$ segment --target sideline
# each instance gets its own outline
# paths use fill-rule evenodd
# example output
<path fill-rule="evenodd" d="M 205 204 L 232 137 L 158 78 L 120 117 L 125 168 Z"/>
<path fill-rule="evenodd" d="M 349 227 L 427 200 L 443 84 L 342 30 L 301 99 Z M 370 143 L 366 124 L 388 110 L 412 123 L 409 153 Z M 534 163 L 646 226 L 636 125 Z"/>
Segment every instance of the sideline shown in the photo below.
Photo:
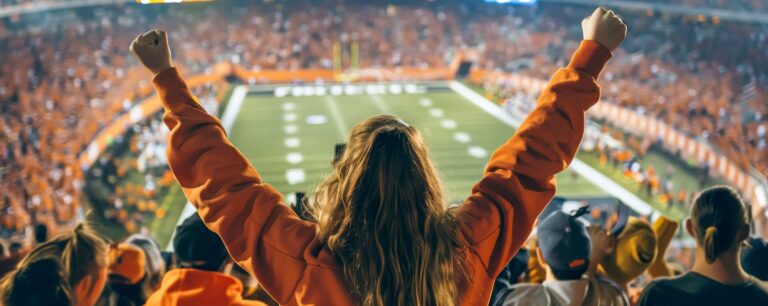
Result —
<path fill-rule="evenodd" d="M 652 206 L 595 169 L 577 158 L 574 158 L 569 168 L 610 195 L 615 197 L 641 215 L 648 215 L 653 213 L 652 220 L 663 214 L 658 211 L 653 209 Z M 486 112 L 514 128 L 517 128 L 522 122 L 514 118 L 500 107 L 461 83 L 457 81 L 449 81 L 449 88 Z"/>

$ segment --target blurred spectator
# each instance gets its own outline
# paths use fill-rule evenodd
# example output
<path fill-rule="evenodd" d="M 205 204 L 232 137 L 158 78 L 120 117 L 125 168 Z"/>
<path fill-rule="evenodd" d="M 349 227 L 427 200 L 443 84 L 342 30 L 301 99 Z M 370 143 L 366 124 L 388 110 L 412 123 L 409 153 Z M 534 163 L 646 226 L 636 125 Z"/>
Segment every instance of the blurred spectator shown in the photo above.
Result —
<path fill-rule="evenodd" d="M 747 244 L 749 244 L 742 249 L 741 260 L 745 272 L 763 281 L 768 281 L 768 241 L 764 238 L 752 236 L 748 239 Z"/>
<path fill-rule="evenodd" d="M 260 302 L 244 300 L 242 296 L 243 290 L 243 284 L 237 279 L 228 275 L 233 264 L 221 239 L 218 235 L 209 230 L 197 214 L 193 214 L 178 227 L 173 242 L 179 268 L 168 271 L 164 276 L 159 289 L 148 298 L 146 306 L 166 305 L 266 305 Z"/>
<path fill-rule="evenodd" d="M 110 271 L 109 294 L 106 301 L 111 306 L 139 306 L 144 305 L 149 296 L 158 288 L 166 269 L 166 264 L 161 254 L 159 246 L 152 238 L 141 234 L 133 234 L 122 243 L 110 249 Z"/>
<path fill-rule="evenodd" d="M 38 224 L 33 227 L 35 243 L 40 244 L 48 240 L 48 229 L 46 225 L 44 224 Z"/>
<path fill-rule="evenodd" d="M 479 51 L 475 68 L 506 71 L 541 79 L 563 64 L 574 45 L 566 38 L 578 32 L 578 21 L 587 9 L 541 4 L 537 9 L 492 5 L 432 5 L 411 3 L 403 6 L 336 4 L 332 2 L 288 3 L 252 5 L 222 4 L 211 6 L 187 6 L 183 11 L 162 6 L 135 6 L 87 8 L 40 13 L 42 17 L 21 22 L 4 21 L 0 35 L 0 101 L 0 161 L 4 172 L 0 188 L 0 235 L 6 238 L 22 235 L 32 224 L 45 224 L 51 233 L 72 225 L 83 198 L 82 191 L 86 179 L 77 157 L 98 132 L 120 114 L 125 114 L 150 94 L 148 81 L 123 48 L 137 33 L 147 27 L 174 28 L 174 51 L 182 54 L 176 65 L 195 73 L 203 73 L 215 63 L 231 63 L 255 72 L 267 70 L 333 69 L 335 43 L 342 48 L 341 66 L 350 67 L 350 45 L 359 46 L 359 68 L 447 68 L 454 55 L 465 49 Z M 700 140 L 713 144 L 743 169 L 755 167 L 763 172 L 768 171 L 768 94 L 764 89 L 768 80 L 768 56 L 765 52 L 766 32 L 765 26 L 709 20 L 701 21 L 695 16 L 683 16 L 672 20 L 644 13 L 621 12 L 627 24 L 637 30 L 620 52 L 630 56 L 619 56 L 603 75 L 610 83 L 602 90 L 606 102 L 622 105 L 642 114 L 650 114 Z M 137 129 L 132 139 L 115 139 L 115 143 L 128 142 L 138 155 L 119 161 L 108 160 L 94 164 L 95 177 L 118 196 L 98 200 L 91 205 L 108 219 L 125 225 L 128 233 L 139 232 L 151 218 L 164 215 L 151 195 L 157 194 L 166 178 L 163 134 L 153 121 Z M 670 178 L 648 175 L 648 167 L 641 164 L 639 173 L 632 173 L 648 191 L 672 203 L 679 202 L 686 193 Z M 510 107 L 519 112 L 528 112 L 534 92 L 515 90 L 508 83 L 486 84 L 493 98 L 516 100 Z M 195 92 L 207 109 L 213 110 L 220 86 L 213 84 Z M 125 174 L 138 169 L 145 181 L 139 187 L 121 184 Z M 727 8 L 725 1 L 693 0 L 687 2 Z M 744 0 L 727 4 L 759 10 L 763 6 Z M 201 44 L 189 43 L 202 36 L 207 37 Z M 222 29 L 252 29 L 248 31 L 232 30 L 220 35 Z"/>
<path fill-rule="evenodd" d="M 719 186 L 705 190 L 697 197 L 691 210 L 691 217 L 686 221 L 685 230 L 695 238 L 697 243 L 695 263 L 692 270 L 678 277 L 654 281 L 644 289 L 639 305 L 643 306 L 656 305 L 768 305 L 768 292 L 765 285 L 742 269 L 740 255 L 743 243 L 749 236 L 748 214 L 736 191 L 728 187 Z"/>
<path fill-rule="evenodd" d="M 38 246 L 23 258 L 19 263 L 16 269 L 2 279 L 0 286 L 0 297 L 4 306 L 30 306 L 71 305 L 94 306 L 106 283 L 107 259 L 108 245 L 104 240 L 80 223 L 73 231 L 54 238 Z"/>
<path fill-rule="evenodd" d="M 537 227 L 537 234 L 538 246 L 534 253 L 546 271 L 546 279 L 542 284 L 532 283 L 517 284 L 500 290 L 490 305 L 629 305 L 619 288 L 614 286 L 611 291 L 610 285 L 596 278 L 590 273 L 586 273 L 590 270 L 593 247 L 591 233 L 587 232 L 585 225 L 574 216 L 566 214 L 561 211 L 556 211 L 545 218 Z M 605 246 L 605 241 L 598 242 L 601 248 Z"/>

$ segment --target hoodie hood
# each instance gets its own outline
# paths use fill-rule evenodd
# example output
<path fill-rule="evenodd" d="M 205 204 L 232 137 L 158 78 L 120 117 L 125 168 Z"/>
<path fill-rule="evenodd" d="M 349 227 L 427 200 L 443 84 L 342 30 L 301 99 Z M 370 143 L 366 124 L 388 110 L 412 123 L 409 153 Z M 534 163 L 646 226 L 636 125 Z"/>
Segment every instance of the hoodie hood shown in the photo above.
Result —
<path fill-rule="evenodd" d="M 168 306 L 175 305 L 182 306 L 205 305 L 240 305 L 261 306 L 266 305 L 260 302 L 245 300 L 242 297 L 243 287 L 239 280 L 227 275 L 221 273 L 192 269 L 173 269 L 164 275 L 159 289 L 150 296 L 145 306 Z"/>

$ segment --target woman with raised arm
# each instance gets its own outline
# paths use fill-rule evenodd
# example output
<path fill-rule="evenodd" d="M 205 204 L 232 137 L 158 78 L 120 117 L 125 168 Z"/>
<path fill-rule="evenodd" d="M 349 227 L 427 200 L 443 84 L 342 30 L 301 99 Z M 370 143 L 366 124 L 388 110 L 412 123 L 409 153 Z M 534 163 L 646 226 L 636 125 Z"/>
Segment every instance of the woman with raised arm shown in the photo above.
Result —
<path fill-rule="evenodd" d="M 644 290 L 638 304 L 642 306 L 667 305 L 685 306 L 690 305 L 732 305 L 747 306 L 768 305 L 768 290 L 765 283 L 746 273 L 742 267 L 740 257 L 742 247 L 749 236 L 748 210 L 735 190 L 726 186 L 716 186 L 705 190 L 694 200 L 689 219 L 685 220 L 685 230 L 696 239 L 695 261 L 691 271 L 674 278 L 661 278 L 648 285 Z"/>
<path fill-rule="evenodd" d="M 154 30 L 137 37 L 130 49 L 155 76 L 153 81 L 165 108 L 164 120 L 171 132 L 168 152 L 171 169 L 187 197 L 210 228 L 221 236 L 233 258 L 257 278 L 259 282 L 278 303 L 286 305 L 413 305 L 418 306 L 487 305 L 494 280 L 530 234 L 535 219 L 555 194 L 555 174 L 565 169 L 576 153 L 582 138 L 586 110 L 599 100 L 598 75 L 626 35 L 626 26 L 614 13 L 600 8 L 582 22 L 584 40 L 567 67 L 557 71 L 539 99 L 537 105 L 513 137 L 494 152 L 482 177 L 464 204 L 455 209 L 448 209 L 439 178 L 419 130 L 394 116 L 376 116 L 357 124 L 353 129 L 345 152 L 332 172 L 315 192 L 314 223 L 303 221 L 285 204 L 280 193 L 262 180 L 250 162 L 230 143 L 219 121 L 205 112 L 193 97 L 176 69 L 172 67 L 167 35 L 164 31 Z"/>

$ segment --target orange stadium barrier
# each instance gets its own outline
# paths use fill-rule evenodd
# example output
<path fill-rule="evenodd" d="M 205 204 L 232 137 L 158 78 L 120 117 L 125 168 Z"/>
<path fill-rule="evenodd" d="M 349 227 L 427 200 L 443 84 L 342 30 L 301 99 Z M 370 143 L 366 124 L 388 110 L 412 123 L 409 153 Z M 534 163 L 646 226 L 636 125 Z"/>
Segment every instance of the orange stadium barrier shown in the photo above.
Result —
<path fill-rule="evenodd" d="M 259 83 L 288 83 L 296 81 L 311 82 L 315 82 L 316 80 L 331 81 L 335 81 L 335 73 L 331 70 L 322 70 L 318 69 L 308 70 L 296 70 L 292 71 L 280 70 L 268 70 L 252 71 L 237 65 L 232 64 L 231 68 L 233 75 L 239 79 L 248 82 L 253 81 Z"/>
<path fill-rule="evenodd" d="M 107 148 L 114 138 L 125 133 L 128 128 L 161 110 L 162 106 L 159 96 L 153 95 L 134 106 L 131 110 L 121 115 L 115 119 L 108 125 L 102 129 L 79 156 L 79 160 L 81 168 L 86 169 L 96 161 L 101 153 Z M 211 74 L 193 76 L 186 81 L 190 88 L 201 86 L 211 82 L 222 81 L 225 77 L 231 73 L 229 65 L 214 65 Z M 146 95 L 154 91 L 152 85 L 148 85 L 140 88 L 136 96 Z"/>
<path fill-rule="evenodd" d="M 444 80 L 451 79 L 455 70 L 451 68 L 435 68 L 423 69 L 419 68 L 369 69 L 359 69 L 348 73 L 338 74 L 331 70 L 319 69 L 287 71 L 283 70 L 266 70 L 254 71 L 248 70 L 238 65 L 232 65 L 232 71 L 234 76 L 241 80 L 248 82 L 252 81 L 258 83 L 287 83 L 299 81 L 306 82 L 314 82 L 321 80 L 325 82 L 344 81 L 367 82 L 402 80 Z"/>
<path fill-rule="evenodd" d="M 660 139 L 665 148 L 681 154 L 685 158 L 691 158 L 701 163 L 707 163 L 713 173 L 717 174 L 730 184 L 739 189 L 747 200 L 757 201 L 760 207 L 766 207 L 767 203 L 758 195 L 757 186 L 759 182 L 747 172 L 741 169 L 738 165 L 710 146 L 694 139 L 676 130 L 656 118 L 641 115 L 627 108 L 613 104 L 601 103 L 589 110 L 588 115 L 603 119 L 617 126 L 632 126 L 634 129 L 627 129 L 630 133 L 652 139 Z M 546 81 L 518 75 L 493 71 L 473 70 L 467 79 L 480 85 L 487 80 L 493 80 L 497 82 L 503 82 L 521 90 L 528 90 L 541 91 L 547 85 Z"/>

